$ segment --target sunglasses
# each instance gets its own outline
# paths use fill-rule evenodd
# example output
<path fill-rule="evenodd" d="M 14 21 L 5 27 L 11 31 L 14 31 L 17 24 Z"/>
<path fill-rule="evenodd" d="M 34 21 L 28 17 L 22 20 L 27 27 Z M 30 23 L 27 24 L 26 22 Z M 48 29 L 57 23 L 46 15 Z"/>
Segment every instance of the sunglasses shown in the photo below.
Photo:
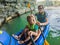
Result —
<path fill-rule="evenodd" d="M 44 8 L 38 8 L 39 10 Z"/>

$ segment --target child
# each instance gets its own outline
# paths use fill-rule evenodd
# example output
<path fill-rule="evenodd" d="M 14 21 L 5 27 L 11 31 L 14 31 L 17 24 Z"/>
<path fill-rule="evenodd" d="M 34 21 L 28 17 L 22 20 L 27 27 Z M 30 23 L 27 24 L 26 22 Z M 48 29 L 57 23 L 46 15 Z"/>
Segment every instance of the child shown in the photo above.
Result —
<path fill-rule="evenodd" d="M 19 38 L 18 37 L 20 38 L 22 34 L 26 34 L 25 33 L 28 35 L 25 39 L 26 40 L 19 41 L 17 42 L 21 44 L 28 41 L 29 39 L 30 41 L 30 36 L 35 36 L 33 38 L 35 42 L 37 39 L 38 39 L 41 33 L 41 30 L 40 32 L 39 27 L 36 23 L 36 19 L 34 15 L 31 15 L 27 16 L 27 18 L 28 24 L 25 29 L 21 35 L 15 37 Z M 27 45 L 31 45 L 33 43 L 31 42 Z"/>

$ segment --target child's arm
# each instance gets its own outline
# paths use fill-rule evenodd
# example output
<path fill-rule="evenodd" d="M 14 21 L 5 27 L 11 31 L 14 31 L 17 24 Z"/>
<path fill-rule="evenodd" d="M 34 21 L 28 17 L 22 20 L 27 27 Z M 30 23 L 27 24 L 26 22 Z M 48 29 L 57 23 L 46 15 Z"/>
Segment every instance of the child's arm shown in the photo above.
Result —
<path fill-rule="evenodd" d="M 34 35 L 35 36 L 39 35 L 36 33 L 38 32 L 29 31 L 28 33 L 28 37 L 27 37 L 25 41 L 24 39 L 24 42 L 28 41 L 30 38 L 30 36 Z"/>
<path fill-rule="evenodd" d="M 36 41 L 37 40 L 41 33 L 39 29 L 37 32 L 29 31 L 29 33 L 28 31 L 29 35 L 26 39 L 26 40 L 23 41 L 25 42 L 29 40 L 31 35 L 33 35 L 37 37 L 33 40 Z"/>
<path fill-rule="evenodd" d="M 39 37 L 41 33 L 41 31 L 39 30 L 35 31 L 37 32 L 30 31 L 31 34 L 29 35 L 34 35 L 35 36 L 34 41 L 36 41 Z"/>
<path fill-rule="evenodd" d="M 30 36 L 34 35 L 35 36 L 39 35 L 36 33 L 38 32 L 30 31 L 28 33 L 29 37 Z"/>
<path fill-rule="evenodd" d="M 41 31 L 39 30 L 35 32 L 39 33 L 38 34 L 35 38 L 34 41 L 36 41 L 39 37 L 41 33 Z"/>
<path fill-rule="evenodd" d="M 34 38 L 34 42 L 38 39 L 41 33 L 41 31 L 40 30 L 36 31 L 38 32 L 38 35 Z M 31 45 L 33 43 L 31 42 L 27 45 Z"/>

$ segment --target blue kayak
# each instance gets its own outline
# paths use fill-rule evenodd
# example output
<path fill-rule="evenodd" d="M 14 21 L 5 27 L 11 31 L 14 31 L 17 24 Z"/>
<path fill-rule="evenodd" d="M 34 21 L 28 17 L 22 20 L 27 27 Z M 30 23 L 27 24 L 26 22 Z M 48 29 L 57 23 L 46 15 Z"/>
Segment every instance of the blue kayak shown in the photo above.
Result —
<path fill-rule="evenodd" d="M 4 33 L 0 34 L 0 44 L 3 45 L 28 45 L 26 43 L 22 44 L 18 44 L 17 40 L 13 37 L 9 35 L 6 31 L 1 31 Z M 44 37 L 43 39 L 42 33 L 36 42 L 34 43 L 37 45 L 42 45 L 44 41 L 44 38 L 46 38 L 49 32 L 49 25 L 50 24 L 46 25 L 44 31 L 43 32 Z M 22 30 L 15 35 L 20 35 L 18 34 L 22 33 L 23 30 Z"/>

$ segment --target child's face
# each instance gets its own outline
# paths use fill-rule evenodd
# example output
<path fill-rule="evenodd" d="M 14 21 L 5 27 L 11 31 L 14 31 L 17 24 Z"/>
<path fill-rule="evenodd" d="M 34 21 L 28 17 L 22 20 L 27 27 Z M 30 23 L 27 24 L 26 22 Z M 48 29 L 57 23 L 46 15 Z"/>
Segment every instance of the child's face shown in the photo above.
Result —
<path fill-rule="evenodd" d="M 35 24 L 36 22 L 36 21 L 35 17 L 31 17 L 28 22 L 30 23 L 28 24 Z"/>

